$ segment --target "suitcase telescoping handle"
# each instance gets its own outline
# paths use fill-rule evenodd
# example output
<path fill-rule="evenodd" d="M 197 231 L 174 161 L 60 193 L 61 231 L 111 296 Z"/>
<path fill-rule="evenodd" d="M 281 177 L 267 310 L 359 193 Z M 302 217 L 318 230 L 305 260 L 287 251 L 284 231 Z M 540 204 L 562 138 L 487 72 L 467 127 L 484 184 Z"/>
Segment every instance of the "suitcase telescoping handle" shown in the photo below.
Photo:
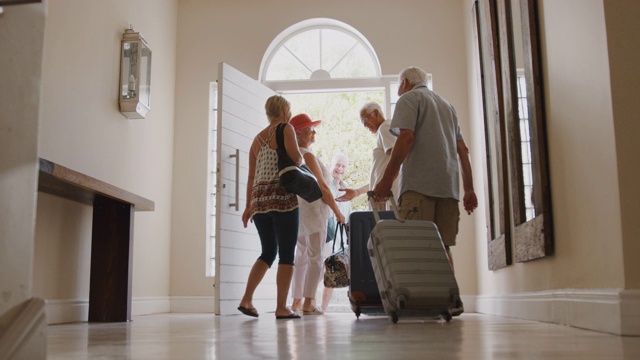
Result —
<path fill-rule="evenodd" d="M 368 200 L 373 213 L 374 218 L 377 224 L 380 220 L 380 218 L 377 207 L 378 203 L 376 203 L 373 196 L 374 192 L 369 190 L 367 193 Z M 398 207 L 391 191 L 389 194 L 389 200 L 391 204 L 392 209 L 395 215 L 396 220 L 401 221 L 399 222 L 404 222 L 404 219 L 400 219 Z"/>

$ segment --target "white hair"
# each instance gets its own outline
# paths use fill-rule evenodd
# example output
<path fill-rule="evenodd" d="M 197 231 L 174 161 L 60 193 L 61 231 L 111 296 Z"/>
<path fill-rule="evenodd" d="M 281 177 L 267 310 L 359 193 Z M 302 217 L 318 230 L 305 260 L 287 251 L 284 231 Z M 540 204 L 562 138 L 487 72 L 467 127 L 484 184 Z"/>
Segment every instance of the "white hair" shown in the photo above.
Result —
<path fill-rule="evenodd" d="M 406 68 L 400 72 L 399 81 L 401 82 L 403 78 L 407 80 L 409 84 L 413 87 L 417 85 L 426 85 L 427 81 L 427 73 L 423 70 L 417 67 L 410 66 Z"/>
<path fill-rule="evenodd" d="M 377 102 L 373 101 L 370 101 L 366 103 L 361 107 L 360 112 L 365 111 L 371 112 L 374 110 L 378 110 L 379 114 L 383 114 L 382 108 L 381 107 Z"/>
<path fill-rule="evenodd" d="M 341 152 L 336 152 L 332 159 L 332 167 L 336 164 L 339 159 L 343 159 L 348 165 L 349 160 L 348 156 L 345 154 Z"/>

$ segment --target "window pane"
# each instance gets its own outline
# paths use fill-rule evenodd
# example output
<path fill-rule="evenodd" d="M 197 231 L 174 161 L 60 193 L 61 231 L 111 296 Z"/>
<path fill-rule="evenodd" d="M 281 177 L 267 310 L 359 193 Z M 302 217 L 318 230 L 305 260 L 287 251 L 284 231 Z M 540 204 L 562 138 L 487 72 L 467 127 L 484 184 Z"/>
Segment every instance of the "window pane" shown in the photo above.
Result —
<path fill-rule="evenodd" d="M 320 68 L 320 30 L 309 30 L 293 37 L 284 44 L 284 45 L 293 55 L 302 65 L 311 70 L 311 72 Z"/>
<path fill-rule="evenodd" d="M 331 72 L 332 78 L 366 77 L 371 77 L 376 75 L 370 55 L 360 43 L 356 48 L 349 52 L 344 58 Z"/>
<path fill-rule="evenodd" d="M 306 80 L 312 78 L 312 73 L 322 70 L 332 78 L 375 77 L 380 75 L 377 60 L 368 50 L 368 45 L 359 37 L 348 30 L 331 28 L 327 27 L 322 29 L 317 28 L 304 31 L 296 34 L 287 39 L 280 48 L 275 49 L 265 71 L 264 80 L 268 81 L 281 80 Z M 314 78 L 326 78 L 317 74 Z"/>
<path fill-rule="evenodd" d="M 376 137 L 364 128 L 359 117 L 359 109 L 366 101 L 377 101 L 384 109 L 384 91 L 372 90 L 374 91 L 343 92 L 287 94 L 284 95 L 292 104 L 291 108 L 292 114 L 307 113 L 314 119 L 321 119 L 323 123 L 315 129 L 317 133 L 312 149 L 318 159 L 323 162 L 325 166 L 330 167 L 333 156 L 338 152 L 346 154 L 349 159 L 349 165 L 344 180 L 348 185 L 359 187 L 369 182 L 369 171 L 371 160 L 371 150 L 375 146 Z M 360 196 L 352 201 L 352 210 L 368 210 L 368 201 L 366 196 Z"/>
<path fill-rule="evenodd" d="M 326 29 L 322 31 L 322 68 L 330 72 L 340 61 L 356 43 L 356 40 L 347 34 L 334 30 Z"/>
<path fill-rule="evenodd" d="M 307 69 L 285 48 L 280 48 L 276 54 L 275 54 L 270 63 L 269 70 L 266 76 L 266 80 L 280 80 L 303 79 L 309 79 L 311 72 Z"/>

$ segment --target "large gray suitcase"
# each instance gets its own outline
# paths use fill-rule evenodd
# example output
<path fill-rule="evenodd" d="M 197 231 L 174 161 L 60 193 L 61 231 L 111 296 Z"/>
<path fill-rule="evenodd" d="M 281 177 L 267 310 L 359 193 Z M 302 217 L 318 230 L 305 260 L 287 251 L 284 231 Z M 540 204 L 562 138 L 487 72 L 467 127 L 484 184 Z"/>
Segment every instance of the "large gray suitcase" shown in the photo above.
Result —
<path fill-rule="evenodd" d="M 385 312 L 394 324 L 401 317 L 433 317 L 440 316 L 448 322 L 452 317 L 449 309 L 454 306 L 459 297 L 459 289 L 446 252 L 436 225 L 429 221 L 403 220 L 398 216 L 396 203 L 391 198 L 397 220 L 380 220 L 376 210 L 373 211 L 376 222 L 367 245 L 379 292 Z"/>

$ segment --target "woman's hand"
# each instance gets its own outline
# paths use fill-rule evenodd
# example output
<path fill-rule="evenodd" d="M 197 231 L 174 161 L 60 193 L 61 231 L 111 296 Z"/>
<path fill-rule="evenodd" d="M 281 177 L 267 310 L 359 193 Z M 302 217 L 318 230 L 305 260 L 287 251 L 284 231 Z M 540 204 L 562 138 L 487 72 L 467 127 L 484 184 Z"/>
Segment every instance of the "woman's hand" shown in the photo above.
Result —
<path fill-rule="evenodd" d="M 337 223 L 341 223 L 344 224 L 345 222 L 345 218 L 343 214 L 339 211 L 335 212 L 335 214 Z"/>
<path fill-rule="evenodd" d="M 249 220 L 250 222 L 250 219 L 252 223 L 251 213 L 252 211 L 251 206 L 247 206 L 244 211 L 242 217 L 244 228 L 247 228 Z"/>

